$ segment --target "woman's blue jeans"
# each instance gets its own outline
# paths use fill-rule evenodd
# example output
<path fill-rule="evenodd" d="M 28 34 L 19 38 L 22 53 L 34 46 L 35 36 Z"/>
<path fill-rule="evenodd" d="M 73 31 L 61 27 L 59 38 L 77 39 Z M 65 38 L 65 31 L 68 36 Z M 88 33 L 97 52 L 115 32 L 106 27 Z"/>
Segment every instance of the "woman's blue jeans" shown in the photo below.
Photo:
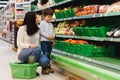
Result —
<path fill-rule="evenodd" d="M 18 59 L 23 62 L 28 62 L 29 56 L 31 56 L 31 55 L 35 57 L 35 62 L 39 62 L 39 63 L 42 67 L 46 67 L 50 62 L 50 61 L 46 55 L 41 54 L 41 48 L 39 47 L 35 47 L 37 48 L 28 48 L 24 50 L 21 51 L 18 56 Z"/>

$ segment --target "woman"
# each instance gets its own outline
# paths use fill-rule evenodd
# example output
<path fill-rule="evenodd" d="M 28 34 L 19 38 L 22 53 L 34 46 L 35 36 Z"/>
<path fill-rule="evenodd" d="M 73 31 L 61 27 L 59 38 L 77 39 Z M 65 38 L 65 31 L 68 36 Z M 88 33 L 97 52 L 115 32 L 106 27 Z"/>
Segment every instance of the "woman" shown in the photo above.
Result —
<path fill-rule="evenodd" d="M 40 32 L 38 25 L 38 24 L 40 21 L 40 16 L 35 14 L 35 12 L 28 12 L 25 14 L 24 23 L 23 21 L 23 26 L 20 27 L 18 31 L 17 38 L 18 52 L 17 50 L 18 55 L 18 59 L 23 62 L 25 63 L 29 63 L 29 60 L 31 56 L 34 56 L 34 60 L 35 62 L 39 62 L 39 63 L 42 67 L 42 73 L 45 74 L 49 74 L 48 70 L 46 70 L 47 65 L 49 64 L 49 60 L 46 56 L 41 54 L 40 51 L 41 53 L 41 48 L 39 46 L 40 33 L 39 30 Z"/>

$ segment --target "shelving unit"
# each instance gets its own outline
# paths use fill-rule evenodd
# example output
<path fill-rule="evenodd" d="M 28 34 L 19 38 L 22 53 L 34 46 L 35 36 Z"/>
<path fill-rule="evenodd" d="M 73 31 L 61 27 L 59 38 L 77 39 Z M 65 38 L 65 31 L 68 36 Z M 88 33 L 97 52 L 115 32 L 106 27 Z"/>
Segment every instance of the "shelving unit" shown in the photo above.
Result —
<path fill-rule="evenodd" d="M 120 78 L 119 73 L 120 75 L 120 66 L 119 62 L 120 60 L 118 56 L 117 57 L 113 56 L 115 57 L 88 57 L 76 54 L 71 53 L 56 49 L 53 49 L 53 51 L 52 58 L 55 63 L 56 64 L 64 69 L 69 71 L 86 79 L 91 80 L 119 80 Z M 90 18 L 91 24 L 93 23 L 94 25 L 97 24 L 91 21 L 93 18 L 94 20 L 95 21 L 99 21 L 99 19 L 103 20 L 103 23 L 99 23 L 99 24 L 104 25 L 104 20 L 105 18 L 105 21 L 114 18 L 118 19 L 119 16 L 120 18 L 120 12 L 111 12 L 107 13 L 98 13 L 90 15 L 77 16 L 65 18 L 55 19 L 57 20 L 51 20 L 52 24 L 57 23 L 65 21 L 83 20 L 89 20 Z M 107 44 L 112 44 L 116 47 L 118 48 L 120 40 L 120 38 L 107 37 L 103 37 L 87 36 L 81 36 L 63 35 L 56 35 L 56 39 L 64 39 L 75 39 L 79 40 L 83 39 L 89 41 L 96 42 L 96 41 L 100 43 L 105 43 L 104 46 L 107 42 Z M 65 5 L 65 4 L 69 6 L 72 5 L 72 7 L 76 5 L 75 4 L 81 4 L 83 3 L 87 5 L 96 4 L 111 4 L 116 1 L 114 0 L 113 2 L 112 0 L 106 1 L 96 1 L 90 0 L 89 2 L 86 0 L 80 0 L 82 1 L 77 0 L 66 0 L 64 1 L 59 3 L 51 6 L 48 6 L 53 9 L 59 8 L 63 8 Z M 115 21 L 113 21 L 112 20 L 105 24 L 105 25 L 109 25 L 113 24 L 110 22 L 114 22 L 113 23 L 115 26 L 116 27 Z M 101 72 L 95 73 L 94 72 L 100 71 L 99 69 L 95 69 L 95 66 L 96 67 L 102 69 Z M 49 7 L 46 7 L 38 10 L 36 11 L 40 11 Z M 119 49 L 116 49 L 118 54 L 120 52 Z M 108 73 L 107 73 L 103 71 L 102 73 L 102 70 L 108 71 Z M 81 64 L 85 63 L 88 64 L 83 66 L 83 65 Z M 86 67 L 90 69 L 90 70 L 83 68 Z M 74 64 L 74 62 L 75 61 L 78 63 Z M 94 67 L 94 68 L 89 67 L 92 66 Z M 78 3 L 76 2 L 78 1 Z M 118 24 L 117 25 L 118 27 Z M 79 65 L 76 65 L 77 64 Z M 94 73 L 91 73 L 92 72 Z M 106 74 L 108 75 L 105 75 Z M 106 76 L 103 76 L 104 75 Z"/>
<path fill-rule="evenodd" d="M 2 17 L 0 21 L 2 24 L 0 25 L 4 28 L 1 29 L 0 38 L 3 40 L 7 41 L 11 43 L 13 43 L 12 40 L 12 31 L 14 30 L 10 29 L 13 27 L 11 23 L 11 20 L 13 20 L 14 14 L 14 2 L 11 0 L 12 1 L 7 1 L 7 3 L 5 7 L 1 9 L 3 10 L 0 11 L 0 13 Z M 4 33 L 6 34 L 3 34 Z"/>
<path fill-rule="evenodd" d="M 64 64 L 64 62 L 60 60 L 59 61 L 59 56 L 66 57 L 66 58 L 78 61 L 81 61 L 77 63 L 81 63 L 78 65 L 82 65 L 82 63 L 87 63 L 89 65 L 93 65 L 91 66 L 97 67 L 101 69 L 107 70 L 114 73 L 114 71 L 116 75 L 117 74 L 120 74 L 119 71 L 120 71 L 119 66 L 120 68 L 119 60 L 120 62 L 118 55 L 115 59 L 115 57 L 88 57 L 80 55 L 67 52 L 62 51 L 60 50 L 54 49 L 53 52 L 54 53 L 56 54 L 53 54 L 53 62 L 54 60 L 57 64 L 58 61 L 58 65 L 62 64 L 60 65 Z M 115 47 L 118 47 L 119 46 L 120 38 L 107 37 L 103 37 L 87 36 L 79 36 L 63 35 L 56 35 L 56 40 L 57 38 L 60 39 L 69 39 L 67 38 L 76 39 L 82 39 L 94 42 L 95 41 L 103 43 L 105 42 L 105 43 L 107 42 L 109 44 L 114 44 Z M 100 13 L 91 15 L 87 15 L 74 17 L 64 18 L 53 20 L 50 22 L 56 23 L 64 21 L 79 20 L 85 19 L 89 20 L 90 18 L 90 20 L 95 19 L 93 20 L 97 19 L 96 20 L 100 18 L 102 18 L 104 20 L 104 18 L 108 18 L 110 17 L 111 20 L 111 17 L 116 18 L 120 16 L 120 12 L 113 12 L 111 13 Z M 85 78 L 86 80 L 88 76 L 86 75 L 91 75 L 91 78 L 90 77 L 87 79 L 92 80 L 98 80 L 98 78 L 96 78 L 96 79 L 92 77 L 93 76 L 93 74 L 89 74 L 89 70 L 88 72 L 87 70 L 88 74 L 87 73 L 83 75 L 80 75 L 80 74 L 76 72 L 76 73 L 74 74 L 79 75 Z M 104 77 L 100 77 L 100 75 L 94 74 L 94 77 L 95 76 L 99 77 L 102 80 L 108 80 L 108 79 Z M 65 68 L 64 69 L 74 73 L 73 71 L 67 69 L 67 67 L 65 67 L 65 65 L 59 67 Z M 83 72 L 82 73 L 86 72 L 86 69 L 82 69 Z M 113 78 L 112 74 L 109 74 L 108 72 L 108 77 L 112 76 Z M 112 80 L 117 80 L 117 79 L 111 78 L 109 79 Z M 77 69 L 81 69 L 81 67 L 80 67 L 76 69 L 77 71 Z M 118 54 L 120 51 L 118 50 L 117 51 Z M 118 75 L 119 77 L 118 78 L 118 80 L 120 79 L 119 76 L 120 78 L 120 76 Z M 69 66 L 70 65 L 69 63 L 69 59 L 68 62 Z M 66 60 L 65 63 L 66 64 L 67 64 Z M 76 66 L 72 65 L 70 66 L 74 66 L 74 67 Z M 93 69 L 90 71 L 94 71 Z M 102 75 L 105 73 L 100 74 Z M 84 67 L 86 67 L 85 65 Z M 106 20 L 108 19 L 105 19 Z M 114 22 L 113 23 L 114 25 Z M 79 71 L 81 70 L 78 70 Z"/>

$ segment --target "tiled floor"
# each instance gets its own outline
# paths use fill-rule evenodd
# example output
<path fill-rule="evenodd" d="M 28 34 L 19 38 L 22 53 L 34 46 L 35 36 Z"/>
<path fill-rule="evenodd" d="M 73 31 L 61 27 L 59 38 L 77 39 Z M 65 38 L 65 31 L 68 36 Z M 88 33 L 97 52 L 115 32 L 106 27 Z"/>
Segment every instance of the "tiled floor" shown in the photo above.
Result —
<path fill-rule="evenodd" d="M 11 44 L 9 49 L 9 43 L 8 43 L 4 41 L 0 40 L 0 80 L 29 80 L 27 79 L 18 79 L 12 78 L 11 73 L 11 72 L 10 68 L 9 63 L 16 61 L 17 61 L 17 54 L 10 49 L 11 48 Z M 51 72 L 49 75 L 45 75 L 41 74 L 41 67 L 39 67 L 37 71 L 40 73 L 40 76 L 33 79 L 28 79 L 31 80 L 64 80 L 65 76 L 56 71 L 54 71 L 56 72 L 52 74 Z"/>

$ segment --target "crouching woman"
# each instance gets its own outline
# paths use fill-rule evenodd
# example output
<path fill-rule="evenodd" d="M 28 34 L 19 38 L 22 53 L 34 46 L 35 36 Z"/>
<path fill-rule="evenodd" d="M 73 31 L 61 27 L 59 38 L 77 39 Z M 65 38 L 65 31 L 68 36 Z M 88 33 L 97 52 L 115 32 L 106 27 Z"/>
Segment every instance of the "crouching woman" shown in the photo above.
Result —
<path fill-rule="evenodd" d="M 45 74 L 49 74 L 49 73 L 46 69 L 46 68 L 48 65 L 50 61 L 49 60 L 46 56 L 41 54 L 41 48 L 39 46 L 40 34 L 39 30 L 40 32 L 39 26 L 38 28 L 38 24 L 40 21 L 40 15 L 38 15 L 34 12 L 27 12 L 25 15 L 23 24 L 18 31 L 17 35 L 17 39 L 18 51 L 17 50 L 18 58 L 19 60 L 25 63 L 29 63 L 30 56 L 34 56 L 34 62 L 39 62 L 39 63 L 42 67 L 42 73 Z"/>

